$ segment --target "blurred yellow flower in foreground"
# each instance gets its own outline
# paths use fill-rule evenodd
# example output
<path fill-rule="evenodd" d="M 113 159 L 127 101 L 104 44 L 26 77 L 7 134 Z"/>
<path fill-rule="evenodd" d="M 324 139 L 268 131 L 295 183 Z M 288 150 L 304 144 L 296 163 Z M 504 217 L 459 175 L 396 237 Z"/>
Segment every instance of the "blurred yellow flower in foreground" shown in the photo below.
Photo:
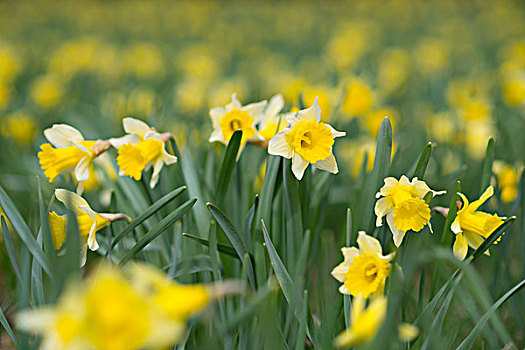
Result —
<path fill-rule="evenodd" d="M 365 298 L 361 296 L 353 298 L 351 312 L 351 326 L 336 337 L 333 344 L 338 348 L 349 347 L 371 341 L 374 337 L 384 321 L 386 316 L 387 304 L 387 300 L 385 296 L 380 296 L 372 300 L 365 310 Z"/>
<path fill-rule="evenodd" d="M 268 153 L 274 155 L 278 155 L 288 159 L 292 158 L 292 171 L 298 180 L 302 179 L 304 173 L 309 164 L 321 170 L 325 170 L 335 174 L 339 171 L 337 165 L 332 149 L 336 137 L 346 136 L 346 132 L 340 132 L 336 130 L 328 124 L 320 122 L 321 116 L 321 111 L 317 99 L 310 108 L 301 110 L 295 115 L 289 115 L 286 119 L 290 125 L 285 129 L 274 136 L 269 142 Z"/>
<path fill-rule="evenodd" d="M 38 127 L 34 117 L 28 113 L 23 111 L 17 111 L 8 115 L 3 119 L 2 119 L 0 128 L 2 136 L 12 139 L 16 141 L 20 144 L 26 145 L 30 145 L 36 137 L 38 131 Z"/>
<path fill-rule="evenodd" d="M 91 273 L 85 281 L 68 285 L 55 306 L 49 306 L 38 309 L 22 311 L 17 318 L 17 326 L 26 331 L 35 332 L 43 337 L 43 350 L 70 349 L 131 350 L 141 348 L 156 349 L 172 347 L 184 337 L 187 319 L 206 307 L 211 301 L 229 294 L 241 292 L 241 287 L 235 282 L 223 282 L 207 286 L 201 284 L 193 285 L 182 285 L 168 279 L 166 275 L 156 268 L 138 263 L 122 271 L 104 264 Z"/>
<path fill-rule="evenodd" d="M 212 108 L 209 112 L 213 126 L 213 130 L 208 142 L 220 142 L 227 145 L 234 132 L 238 130 L 242 130 L 241 150 L 248 139 L 257 138 L 261 138 L 256 129 L 256 124 L 263 118 L 267 105 L 267 101 L 265 100 L 243 106 L 237 98 L 237 94 L 233 94 L 231 102 L 224 107 L 218 107 Z"/>
<path fill-rule="evenodd" d="M 63 91 L 62 82 L 56 77 L 52 75 L 46 75 L 38 78 L 32 83 L 30 90 L 30 95 L 33 101 L 40 107 L 44 108 L 48 108 L 56 106 L 60 101 L 63 95 Z"/>
<path fill-rule="evenodd" d="M 96 239 L 96 232 L 107 226 L 112 222 L 118 220 L 123 220 L 130 221 L 129 217 L 123 214 L 101 214 L 93 211 L 85 199 L 78 195 L 64 189 L 55 189 L 55 197 L 61 202 L 70 210 L 75 214 L 81 240 L 81 264 L 84 265 L 86 260 L 86 255 L 88 246 L 93 251 L 97 250 L 99 246 Z M 67 216 L 62 216 L 53 211 L 49 213 L 49 223 L 51 230 L 54 245 L 56 250 L 61 248 L 66 239 Z"/>
<path fill-rule="evenodd" d="M 38 153 L 39 163 L 49 181 L 53 182 L 56 176 L 66 172 L 74 171 L 75 178 L 80 183 L 77 192 L 82 193 L 82 182 L 89 179 L 89 168 L 92 162 L 99 154 L 105 150 L 95 151 L 95 146 L 98 141 L 85 141 L 82 135 L 77 129 L 65 124 L 56 124 L 49 128 L 44 130 L 44 134 L 50 143 L 45 143 L 40 146 L 41 151 Z"/>
<path fill-rule="evenodd" d="M 386 215 L 388 225 L 393 235 L 394 244 L 399 247 L 407 231 L 411 230 L 418 233 L 429 222 L 431 215 L 429 206 L 423 198 L 429 192 L 434 196 L 446 193 L 446 191 L 432 191 L 425 182 L 414 178 L 410 182 L 405 175 L 402 175 L 399 181 L 391 176 L 384 179 L 385 184 L 376 195 L 377 198 L 384 196 L 377 201 L 375 206 L 376 222 L 377 227 L 382 226 L 382 218 Z"/>
<path fill-rule="evenodd" d="M 394 254 L 382 255 L 382 248 L 380 242 L 375 238 L 366 234 L 364 231 L 360 231 L 358 235 L 357 242 L 360 248 L 352 247 L 343 247 L 341 250 L 344 257 L 344 261 L 333 269 L 331 273 L 334 278 L 343 283 L 339 289 L 342 294 L 350 294 L 356 297 L 361 295 L 366 298 L 371 294 L 380 295 L 384 292 L 385 281 L 390 272 L 391 266 L 390 262 Z"/>
<path fill-rule="evenodd" d="M 478 208 L 493 195 L 494 191 L 493 187 L 489 186 L 481 196 L 480 199 L 470 203 L 464 194 L 458 193 L 462 199 L 463 203 L 462 208 L 458 211 L 455 219 L 451 226 L 451 230 L 457 235 L 453 247 L 454 255 L 461 261 L 467 256 L 468 246 L 474 249 L 478 248 L 484 240 L 502 224 L 504 218 L 500 217 L 496 214 L 492 215 L 484 212 L 477 211 Z M 488 249 L 485 254 L 489 254 Z"/>
<path fill-rule="evenodd" d="M 373 98 L 372 93 L 370 87 L 360 80 L 357 79 L 352 81 L 347 85 L 345 93 L 342 104 L 342 109 L 347 115 L 352 116 L 360 116 L 364 115 L 369 112 L 372 106 Z"/>
<path fill-rule="evenodd" d="M 158 182 L 160 173 L 164 165 L 171 165 L 177 161 L 177 157 L 168 153 L 165 148 L 165 144 L 173 136 L 169 133 L 161 134 L 140 120 L 132 118 L 123 118 L 123 127 L 127 134 L 125 136 L 108 140 L 114 148 L 118 149 L 117 163 L 120 169 L 119 175 L 128 175 L 138 181 L 142 178 L 142 172 L 148 170 L 153 166 L 153 172 L 150 182 L 150 187 L 154 188 Z"/>

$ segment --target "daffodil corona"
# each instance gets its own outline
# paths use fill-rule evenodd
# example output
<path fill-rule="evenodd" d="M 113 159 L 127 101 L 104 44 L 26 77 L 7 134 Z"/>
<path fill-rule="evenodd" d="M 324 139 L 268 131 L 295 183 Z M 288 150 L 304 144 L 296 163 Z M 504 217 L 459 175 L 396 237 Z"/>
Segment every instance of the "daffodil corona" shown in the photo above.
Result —
<path fill-rule="evenodd" d="M 344 257 L 344 261 L 333 269 L 331 273 L 334 278 L 343 283 L 339 289 L 340 293 L 367 297 L 372 294 L 378 295 L 383 293 L 384 289 L 385 281 L 390 272 L 391 266 L 390 262 L 394 254 L 382 255 L 382 250 L 380 242 L 375 238 L 366 234 L 364 231 L 360 231 L 357 240 L 360 249 L 353 247 L 343 247 L 341 250 Z"/>
<path fill-rule="evenodd" d="M 458 211 L 455 219 L 451 226 L 452 231 L 456 234 L 456 238 L 453 247 L 454 254 L 459 260 L 463 260 L 466 256 L 469 246 L 474 249 L 478 248 L 484 240 L 502 224 L 504 218 L 500 217 L 496 214 L 491 214 L 483 212 L 477 211 L 479 207 L 493 195 L 494 191 L 492 186 L 489 186 L 477 201 L 470 203 L 464 194 L 458 193 L 462 199 L 463 203 L 462 208 Z M 485 254 L 489 253 L 488 249 Z"/>
<path fill-rule="evenodd" d="M 150 127 L 145 123 L 139 120 L 132 118 L 123 118 L 123 125 L 127 135 L 120 138 L 114 138 L 109 140 L 112 146 L 118 149 L 117 163 L 120 169 L 120 175 L 126 175 L 131 177 L 138 181 L 142 178 L 142 172 L 147 170 L 153 166 L 153 172 L 150 182 L 150 187 L 154 188 L 158 182 L 160 173 L 164 165 L 169 165 L 177 162 L 177 157 L 168 153 L 165 148 L 165 144 L 172 135 L 168 133 L 162 134 L 158 133 L 155 129 Z"/>
<path fill-rule="evenodd" d="M 404 174 L 399 181 L 393 177 L 389 177 L 384 179 L 385 184 L 376 195 L 377 199 L 382 196 L 384 197 L 377 200 L 375 207 L 376 221 L 376 227 L 382 226 L 382 219 L 386 214 L 387 223 L 393 235 L 394 244 L 399 248 L 407 231 L 411 230 L 418 233 L 429 222 L 431 215 L 429 206 L 423 198 L 429 192 L 434 196 L 446 193 L 446 191 L 432 191 L 425 182 L 414 178 L 410 182 Z"/>
<path fill-rule="evenodd" d="M 313 105 L 307 109 L 301 110 L 294 115 L 289 115 L 286 119 L 290 125 L 285 129 L 277 134 L 270 140 L 268 150 L 269 154 L 281 156 L 288 159 L 292 158 L 292 171 L 298 180 L 302 179 L 305 171 L 309 164 L 321 170 L 325 170 L 335 174 L 338 172 L 338 167 L 334 156 L 332 150 L 336 137 L 346 136 L 346 132 L 340 132 L 336 130 L 328 124 L 320 122 L 321 112 L 317 98 Z"/>

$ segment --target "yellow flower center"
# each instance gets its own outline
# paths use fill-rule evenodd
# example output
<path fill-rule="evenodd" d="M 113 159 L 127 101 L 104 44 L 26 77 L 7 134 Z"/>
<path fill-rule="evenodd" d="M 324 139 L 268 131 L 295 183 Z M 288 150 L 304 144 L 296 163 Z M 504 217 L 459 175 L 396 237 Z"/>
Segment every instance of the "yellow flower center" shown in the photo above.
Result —
<path fill-rule="evenodd" d="M 163 155 L 163 142 L 151 139 L 147 139 L 134 146 L 130 144 L 126 144 L 119 147 L 118 152 L 117 162 L 121 171 L 123 171 L 124 175 L 128 175 L 138 181 L 141 179 L 142 172 L 149 163 L 157 159 Z"/>
<path fill-rule="evenodd" d="M 59 315 L 56 321 L 56 331 L 59 337 L 66 346 L 75 338 L 80 335 L 81 327 L 81 321 L 77 318 L 73 317 L 72 315 L 67 313 L 62 313 L 64 314 Z"/>
<path fill-rule="evenodd" d="M 286 136 L 288 142 L 294 151 L 303 157 L 304 159 L 310 163 L 315 163 L 318 161 L 328 158 L 331 154 L 331 149 L 334 143 L 334 138 L 329 128 L 324 123 L 320 123 L 314 120 L 298 122 Z"/>
<path fill-rule="evenodd" d="M 49 143 L 41 144 L 41 150 L 38 154 L 39 160 L 41 167 L 44 171 L 45 176 L 48 177 L 50 182 L 54 181 L 55 177 L 64 172 L 74 169 L 81 160 L 88 155 L 82 150 L 75 146 L 71 146 L 62 148 L 55 148 Z M 95 141 L 83 141 L 82 144 L 90 153 L 93 158 L 94 154 L 90 149 L 95 145 Z"/>
<path fill-rule="evenodd" d="M 382 259 L 375 254 L 366 253 L 358 255 L 354 258 L 351 265 L 350 264 L 348 270 L 344 275 L 345 279 L 344 283 L 351 295 L 356 296 L 362 294 L 366 298 L 371 294 L 379 291 L 384 286 L 385 280 L 390 270 L 390 265 L 387 259 Z"/>
<path fill-rule="evenodd" d="M 223 115 L 220 124 L 221 130 L 225 140 L 228 141 L 231 137 L 234 132 L 241 129 L 243 133 L 241 143 L 243 143 L 248 139 L 253 137 L 256 131 L 253 126 L 254 118 L 244 110 L 234 109 Z"/>
<path fill-rule="evenodd" d="M 136 293 L 127 282 L 115 276 L 104 276 L 98 279 L 96 283 L 87 294 L 85 302 L 86 318 L 86 326 L 84 330 L 86 337 L 97 349 L 110 350 L 128 350 L 141 348 L 150 330 L 149 309 L 147 302 Z"/>
<path fill-rule="evenodd" d="M 265 139 L 268 141 L 272 139 L 275 134 L 282 131 L 286 128 L 287 123 L 283 118 L 280 123 L 276 122 L 272 122 L 266 123 L 265 128 L 261 130 L 259 130 L 259 134 Z"/>
<path fill-rule="evenodd" d="M 398 205 L 395 206 L 393 216 L 394 226 L 401 231 L 406 231 L 411 230 L 417 232 L 423 228 L 430 219 L 430 209 L 424 200 L 417 198 L 412 198 L 404 201 Z"/>
<path fill-rule="evenodd" d="M 201 285 L 170 285 L 159 288 L 154 298 L 154 302 L 161 307 L 161 308 L 172 320 L 185 322 L 188 317 L 204 308 L 210 300 L 209 294 L 205 286 Z"/>

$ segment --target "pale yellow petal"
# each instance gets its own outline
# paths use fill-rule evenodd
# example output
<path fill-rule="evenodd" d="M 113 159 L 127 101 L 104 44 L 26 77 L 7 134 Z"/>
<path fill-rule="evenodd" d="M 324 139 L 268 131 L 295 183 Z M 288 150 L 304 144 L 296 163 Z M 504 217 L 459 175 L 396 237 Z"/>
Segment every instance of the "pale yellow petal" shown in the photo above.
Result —
<path fill-rule="evenodd" d="M 468 250 L 468 246 L 467 241 L 463 234 L 461 232 L 456 235 L 456 238 L 453 247 L 453 251 L 454 255 L 457 259 L 461 261 L 464 260 L 467 254 Z"/>
<path fill-rule="evenodd" d="M 363 253 L 368 253 L 373 254 L 382 255 L 382 248 L 380 242 L 375 238 L 366 234 L 364 231 L 359 231 L 357 241 L 358 244 L 360 249 Z"/>

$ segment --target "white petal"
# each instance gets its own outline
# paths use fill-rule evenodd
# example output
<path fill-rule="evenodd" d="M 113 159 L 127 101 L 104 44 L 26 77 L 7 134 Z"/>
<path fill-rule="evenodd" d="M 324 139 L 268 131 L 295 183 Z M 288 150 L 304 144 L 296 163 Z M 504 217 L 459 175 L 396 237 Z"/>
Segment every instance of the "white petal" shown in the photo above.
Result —
<path fill-rule="evenodd" d="M 220 121 L 226 112 L 226 110 L 222 107 L 218 107 L 210 109 L 209 114 L 212 120 L 213 126 L 218 128 Z"/>
<path fill-rule="evenodd" d="M 294 153 L 292 157 L 292 171 L 298 180 L 301 180 L 307 167 L 308 167 L 309 163 L 305 160 L 298 154 Z"/>
<path fill-rule="evenodd" d="M 272 155 L 278 155 L 288 159 L 292 157 L 293 151 L 286 139 L 286 135 L 285 132 L 280 132 L 275 135 L 269 142 L 268 153 Z"/>
<path fill-rule="evenodd" d="M 212 131 L 212 133 L 209 139 L 209 142 L 213 142 L 217 141 L 222 143 L 226 143 L 225 142 L 224 136 L 220 127 L 218 127 Z"/>
<path fill-rule="evenodd" d="M 169 165 L 173 164 L 177 162 L 177 157 L 168 153 L 164 148 L 163 153 L 163 160 L 164 164 Z"/>
<path fill-rule="evenodd" d="M 395 227 L 393 220 L 393 211 L 386 216 L 387 220 L 387 223 L 391 231 L 392 231 L 394 244 L 398 247 L 400 246 L 403 240 L 404 236 L 406 232 L 402 231 L 401 231 Z"/>
<path fill-rule="evenodd" d="M 319 161 L 313 164 L 318 169 L 327 171 L 334 174 L 338 173 L 338 168 L 335 157 L 332 153 L 328 158 Z"/>
<path fill-rule="evenodd" d="M 346 286 L 344 284 L 339 287 L 339 291 L 342 295 L 343 294 L 349 295 L 350 293 Z"/>
<path fill-rule="evenodd" d="M 456 234 L 456 238 L 453 247 L 453 251 L 454 255 L 458 260 L 463 261 L 467 255 L 468 249 L 467 239 L 464 237 L 462 233 Z"/>
<path fill-rule="evenodd" d="M 264 109 L 265 111 L 267 104 L 267 102 L 268 101 L 264 100 L 259 102 L 250 104 L 245 106 L 240 109 L 246 112 L 255 119 L 255 123 L 261 120 L 264 114 Z"/>
<path fill-rule="evenodd" d="M 155 161 L 153 168 L 153 173 L 150 182 L 150 187 L 153 189 L 156 185 L 158 183 L 160 171 L 161 171 L 164 164 L 163 159 L 157 159 L 159 160 Z"/>
<path fill-rule="evenodd" d="M 163 142 L 162 136 L 158 132 L 151 130 L 150 130 L 144 134 L 143 138 L 146 140 L 146 139 L 150 139 L 158 141 Z"/>
<path fill-rule="evenodd" d="M 75 143 L 81 143 L 84 139 L 81 133 L 76 129 L 66 124 L 56 124 L 49 128 L 43 131 L 49 142 L 58 148 L 68 147 Z"/>
<path fill-rule="evenodd" d="M 381 188 L 379 193 L 384 196 L 388 196 L 395 186 L 398 185 L 398 181 L 396 178 L 392 177 L 388 177 L 384 179 L 384 186 Z"/>
<path fill-rule="evenodd" d="M 133 118 L 128 117 L 123 119 L 123 124 L 124 130 L 128 133 L 135 134 L 143 138 L 146 133 L 151 130 L 150 126 L 149 126 L 144 122 L 140 120 Z"/>
<path fill-rule="evenodd" d="M 346 132 L 342 132 L 338 131 L 330 125 L 325 123 L 323 124 L 325 125 L 329 128 L 331 132 L 334 137 L 339 137 L 346 136 Z"/>
<path fill-rule="evenodd" d="M 113 147 L 117 149 L 121 146 L 125 144 L 137 145 L 140 141 L 141 137 L 135 134 L 128 134 L 124 136 L 119 138 L 112 138 L 108 140 L 112 146 Z"/>
<path fill-rule="evenodd" d="M 271 98 L 268 104 L 267 108 L 265 112 L 265 120 L 266 120 L 275 116 L 281 111 L 284 106 L 285 102 L 283 97 L 281 94 L 277 94 Z"/>
<path fill-rule="evenodd" d="M 89 179 L 89 167 L 91 164 L 91 158 L 89 157 L 83 157 L 77 165 L 74 172 L 77 181 L 81 182 Z"/>
<path fill-rule="evenodd" d="M 456 234 L 460 233 L 462 231 L 460 226 L 459 219 L 457 216 L 451 225 L 451 230 Z"/>
<path fill-rule="evenodd" d="M 312 106 L 310 108 L 302 110 L 298 112 L 299 116 L 301 119 L 310 120 L 315 120 L 319 122 L 321 118 L 321 110 L 318 104 L 318 97 L 316 97 L 316 99 Z"/>
<path fill-rule="evenodd" d="M 233 109 L 239 109 L 243 106 L 237 98 L 237 94 L 235 93 L 233 93 L 231 102 L 227 105 L 226 106 L 226 111 L 229 111 Z"/>
<path fill-rule="evenodd" d="M 72 210 L 77 211 L 79 207 L 86 206 L 89 208 L 87 201 L 80 196 L 70 191 L 63 189 L 55 189 L 55 197 L 61 202 L 69 209 Z"/>
<path fill-rule="evenodd" d="M 377 216 L 376 221 L 376 227 L 378 227 L 382 226 L 382 218 L 386 215 L 393 210 L 393 203 L 390 197 L 383 197 L 385 198 L 380 198 L 376 203 L 374 209 L 375 215 Z"/>
<path fill-rule="evenodd" d="M 359 231 L 358 235 L 357 242 L 361 251 L 365 253 L 369 253 L 373 254 L 382 255 L 382 248 L 380 242 L 375 238 L 366 234 L 364 231 Z"/>
<path fill-rule="evenodd" d="M 298 113 L 289 113 L 285 115 L 285 120 L 289 123 L 290 127 L 289 125 L 290 128 L 300 121 L 300 116 L 299 118 Z"/>

